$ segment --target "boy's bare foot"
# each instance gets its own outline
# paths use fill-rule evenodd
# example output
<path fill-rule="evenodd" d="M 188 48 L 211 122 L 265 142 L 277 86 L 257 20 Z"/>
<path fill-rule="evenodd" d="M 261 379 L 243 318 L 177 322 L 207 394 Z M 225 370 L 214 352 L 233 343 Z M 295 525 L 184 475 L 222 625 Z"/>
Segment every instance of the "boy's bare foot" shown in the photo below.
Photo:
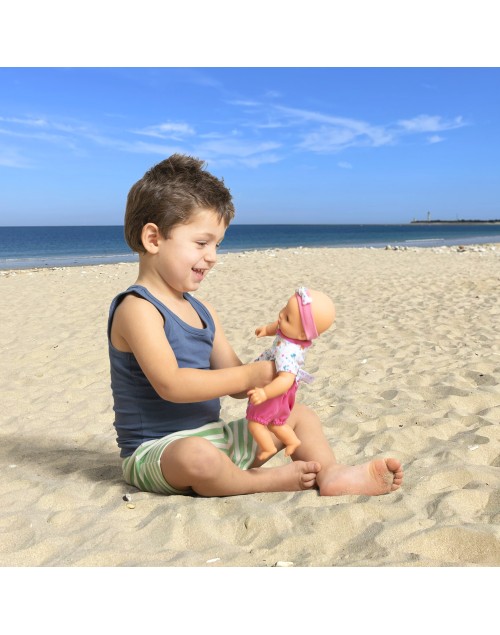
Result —
<path fill-rule="evenodd" d="M 316 486 L 316 478 L 321 469 L 320 463 L 313 461 L 296 461 L 274 468 L 253 468 L 248 471 L 259 470 L 257 471 L 266 470 L 273 471 L 272 478 L 272 484 L 269 491 L 296 491 L 312 489 Z"/>
<path fill-rule="evenodd" d="M 398 459 L 389 458 L 385 459 L 376 459 L 370 462 L 356 466 L 348 466 L 335 464 L 318 473 L 317 482 L 321 496 L 348 495 L 379 495 L 386 494 L 399 489 L 403 480 L 403 467 Z"/>

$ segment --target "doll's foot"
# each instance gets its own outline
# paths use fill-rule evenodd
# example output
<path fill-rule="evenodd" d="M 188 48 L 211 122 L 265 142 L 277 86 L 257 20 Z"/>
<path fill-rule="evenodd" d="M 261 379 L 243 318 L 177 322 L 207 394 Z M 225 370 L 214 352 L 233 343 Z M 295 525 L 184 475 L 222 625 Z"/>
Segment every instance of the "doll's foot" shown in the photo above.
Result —
<path fill-rule="evenodd" d="M 275 446 L 271 451 L 271 449 L 267 450 L 264 450 L 257 454 L 256 456 L 259 461 L 265 461 L 278 452 Z"/>
<path fill-rule="evenodd" d="M 345 495 L 383 495 L 399 489 L 403 480 L 403 468 L 400 461 L 394 458 L 379 459 L 357 466 L 349 466 L 334 464 L 318 474 L 317 481 L 320 492 L 322 496 Z"/>
<path fill-rule="evenodd" d="M 292 444 L 287 445 L 284 452 L 285 456 L 291 456 L 295 451 L 301 444 L 301 442 L 298 438 L 297 441 Z"/>

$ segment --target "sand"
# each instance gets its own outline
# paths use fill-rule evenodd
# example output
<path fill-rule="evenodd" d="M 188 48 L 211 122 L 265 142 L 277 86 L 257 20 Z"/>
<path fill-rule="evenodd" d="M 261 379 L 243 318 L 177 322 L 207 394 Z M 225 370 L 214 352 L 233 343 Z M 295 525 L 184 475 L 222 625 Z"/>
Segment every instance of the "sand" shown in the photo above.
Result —
<path fill-rule="evenodd" d="M 317 410 L 339 461 L 356 464 L 375 457 L 396 456 L 405 464 L 404 488 L 387 496 L 321 498 L 316 491 L 262 494 L 215 499 L 168 497 L 141 492 L 123 483 L 113 423 L 106 335 L 107 313 L 111 299 L 135 280 L 136 264 L 0 272 L 2 409 L 0 432 L 0 565 L 4 567 L 461 567 L 491 567 L 500 565 L 500 335 L 500 245 L 479 247 L 426 249 L 295 249 L 224 254 L 198 294 L 215 304 L 230 340 L 243 361 L 251 361 L 269 342 L 254 338 L 254 327 L 271 320 L 294 288 L 302 284 L 327 291 L 337 306 L 336 326 L 315 342 L 307 358 L 307 370 L 317 376 L 314 384 L 300 387 L 300 399 Z M 224 418 L 244 416 L 245 401 L 223 399 Z M 290 460 L 277 455 L 271 465 Z"/>

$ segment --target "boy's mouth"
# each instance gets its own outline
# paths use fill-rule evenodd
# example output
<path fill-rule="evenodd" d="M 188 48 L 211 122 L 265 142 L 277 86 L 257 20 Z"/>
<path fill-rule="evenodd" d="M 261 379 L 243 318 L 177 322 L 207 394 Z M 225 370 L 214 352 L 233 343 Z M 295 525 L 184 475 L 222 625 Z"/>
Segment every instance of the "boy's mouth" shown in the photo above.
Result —
<path fill-rule="evenodd" d="M 204 277 L 207 270 L 206 269 L 192 268 L 192 271 L 201 279 Z"/>

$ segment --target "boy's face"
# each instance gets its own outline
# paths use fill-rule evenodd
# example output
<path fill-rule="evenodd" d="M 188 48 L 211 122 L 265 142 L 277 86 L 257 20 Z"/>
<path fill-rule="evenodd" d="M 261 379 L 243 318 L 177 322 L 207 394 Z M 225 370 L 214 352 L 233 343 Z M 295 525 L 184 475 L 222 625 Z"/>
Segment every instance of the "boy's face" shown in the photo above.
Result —
<path fill-rule="evenodd" d="M 166 284 L 177 292 L 192 292 L 197 290 L 211 268 L 215 265 L 217 257 L 217 249 L 225 236 L 226 226 L 224 221 L 219 219 L 216 213 L 209 209 L 201 209 L 193 214 L 189 223 L 175 226 L 171 229 L 169 237 L 160 241 L 161 274 Z"/>
<path fill-rule="evenodd" d="M 278 322 L 278 326 L 283 335 L 293 339 L 305 340 L 306 338 L 301 319 L 297 299 L 295 295 L 294 295 L 289 298 L 287 303 L 279 313 Z"/>

